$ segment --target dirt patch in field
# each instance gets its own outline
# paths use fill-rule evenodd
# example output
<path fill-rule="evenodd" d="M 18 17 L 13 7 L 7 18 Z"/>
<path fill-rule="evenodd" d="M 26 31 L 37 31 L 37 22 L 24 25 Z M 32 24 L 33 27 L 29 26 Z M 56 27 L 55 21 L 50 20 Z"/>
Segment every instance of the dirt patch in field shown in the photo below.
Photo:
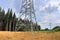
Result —
<path fill-rule="evenodd" d="M 60 40 L 60 32 L 51 33 L 41 32 L 32 32 L 34 33 L 28 32 L 0 32 L 0 40 Z"/>

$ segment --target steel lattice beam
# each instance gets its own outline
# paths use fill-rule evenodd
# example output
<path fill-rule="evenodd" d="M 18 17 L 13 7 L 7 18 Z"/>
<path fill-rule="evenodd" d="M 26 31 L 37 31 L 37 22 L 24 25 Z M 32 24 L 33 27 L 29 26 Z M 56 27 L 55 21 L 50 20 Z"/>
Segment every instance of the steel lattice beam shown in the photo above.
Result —
<path fill-rule="evenodd" d="M 33 31 L 33 25 L 32 27 L 33 23 L 32 22 L 36 23 L 37 24 L 35 13 L 34 8 L 33 0 L 22 0 L 21 10 L 20 11 L 19 16 L 20 14 L 19 18 L 23 18 L 26 20 L 27 19 L 31 21 L 31 31 Z M 18 31 L 19 28 L 21 27 L 17 28 Z M 24 16 L 25 17 L 23 17 L 23 16 Z"/>

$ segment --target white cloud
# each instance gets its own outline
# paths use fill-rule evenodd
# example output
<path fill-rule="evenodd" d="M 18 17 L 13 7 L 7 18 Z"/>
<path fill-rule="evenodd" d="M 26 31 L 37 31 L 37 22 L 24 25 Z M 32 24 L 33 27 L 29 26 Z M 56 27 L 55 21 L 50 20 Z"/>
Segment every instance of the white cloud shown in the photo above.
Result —
<path fill-rule="evenodd" d="M 44 20 L 39 23 L 44 23 L 42 24 L 46 23 L 50 23 L 49 22 L 48 20 Z"/>
<path fill-rule="evenodd" d="M 57 10 L 60 12 L 60 6 L 58 6 Z"/>
<path fill-rule="evenodd" d="M 42 7 L 40 7 L 40 11 L 43 10 L 49 6 L 50 5 L 46 5 Z"/>
<path fill-rule="evenodd" d="M 40 4 L 40 10 L 39 8 L 40 11 L 45 9 L 46 8 L 50 7 L 48 6 L 54 7 L 54 6 L 58 7 L 60 3 L 60 1 L 55 0 L 52 0 L 48 1 L 42 8 Z"/>
<path fill-rule="evenodd" d="M 48 14 L 44 15 L 41 19 L 44 21 L 45 20 L 55 19 L 58 15 L 51 13 L 52 14 Z"/>
<path fill-rule="evenodd" d="M 55 0 L 52 0 L 48 3 L 52 6 L 58 6 L 60 3 L 60 2 Z"/>
<path fill-rule="evenodd" d="M 55 23 L 60 23 L 60 20 L 56 20 Z"/>
<path fill-rule="evenodd" d="M 45 17 L 53 18 L 57 16 L 56 14 L 50 13 L 52 14 L 49 14 Z"/>

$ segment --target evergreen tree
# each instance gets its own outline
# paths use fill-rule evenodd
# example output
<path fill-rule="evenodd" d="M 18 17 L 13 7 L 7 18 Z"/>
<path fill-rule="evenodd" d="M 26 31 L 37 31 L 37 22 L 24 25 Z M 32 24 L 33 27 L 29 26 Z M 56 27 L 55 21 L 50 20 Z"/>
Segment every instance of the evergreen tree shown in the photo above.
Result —
<path fill-rule="evenodd" d="M 9 31 L 11 31 L 12 25 L 12 9 L 10 10 L 9 19 Z"/>
<path fill-rule="evenodd" d="M 3 11 L 0 7 L 0 30 L 4 30 L 5 26 L 4 28 L 4 18 L 5 12 L 3 8 Z"/>
<path fill-rule="evenodd" d="M 10 10 L 9 8 L 5 16 L 5 21 L 6 25 L 5 28 L 6 26 L 5 30 L 8 31 L 9 31 L 9 18 Z"/>
<path fill-rule="evenodd" d="M 12 31 L 15 31 L 16 23 L 16 17 L 15 12 L 12 18 Z"/>
<path fill-rule="evenodd" d="M 3 8 L 2 12 L 2 16 L 3 28 L 2 26 L 3 29 L 1 30 L 5 30 L 5 18 L 4 20 L 5 16 L 5 10 Z"/>

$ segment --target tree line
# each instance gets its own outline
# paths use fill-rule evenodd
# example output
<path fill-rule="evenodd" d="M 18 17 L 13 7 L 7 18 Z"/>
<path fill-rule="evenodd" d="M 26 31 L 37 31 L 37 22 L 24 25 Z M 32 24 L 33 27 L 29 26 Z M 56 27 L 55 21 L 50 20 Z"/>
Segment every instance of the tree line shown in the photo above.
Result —
<path fill-rule="evenodd" d="M 16 16 L 15 12 L 11 11 L 13 10 L 9 8 L 7 12 L 5 12 L 5 10 L 0 7 L 0 31 L 31 31 L 31 21 L 27 20 L 29 19 L 24 20 L 20 18 L 18 21 L 18 18 Z M 32 26 L 33 31 L 41 31 L 42 30 L 40 25 L 37 24 L 32 22 L 33 25 Z M 60 26 L 57 26 L 52 29 L 50 30 L 60 31 Z M 49 31 L 49 29 L 47 28 L 43 29 L 46 31 Z"/>
<path fill-rule="evenodd" d="M 60 26 L 56 26 L 51 29 L 46 28 L 42 30 L 41 28 L 41 31 L 60 31 Z"/>
<path fill-rule="evenodd" d="M 4 9 L 0 8 L 0 30 L 5 31 L 13 31 L 15 29 L 13 29 L 16 25 L 16 23 L 18 19 L 18 17 L 17 19 L 15 13 L 12 12 L 12 9 L 8 9 L 8 11 L 6 13 Z"/>
<path fill-rule="evenodd" d="M 4 9 L 0 8 L 0 30 L 3 31 L 30 31 L 31 29 L 31 24 L 30 26 L 31 21 L 27 20 L 22 20 L 21 17 L 18 21 L 18 17 L 17 19 L 15 12 L 12 11 L 12 9 L 8 9 L 8 11 L 6 13 Z M 40 25 L 37 24 L 32 22 L 33 23 L 32 27 L 33 25 L 33 30 L 35 31 L 40 30 Z"/>

